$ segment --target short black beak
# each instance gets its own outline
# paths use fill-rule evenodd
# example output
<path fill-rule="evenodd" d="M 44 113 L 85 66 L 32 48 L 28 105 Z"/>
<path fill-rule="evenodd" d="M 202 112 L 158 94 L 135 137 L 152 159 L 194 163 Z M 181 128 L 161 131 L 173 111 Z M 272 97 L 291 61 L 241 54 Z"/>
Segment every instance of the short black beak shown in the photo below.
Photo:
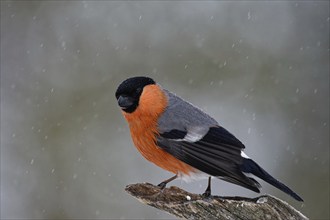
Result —
<path fill-rule="evenodd" d="M 118 104 L 122 109 L 126 109 L 130 107 L 134 104 L 132 98 L 124 96 L 119 96 L 118 100 Z"/>

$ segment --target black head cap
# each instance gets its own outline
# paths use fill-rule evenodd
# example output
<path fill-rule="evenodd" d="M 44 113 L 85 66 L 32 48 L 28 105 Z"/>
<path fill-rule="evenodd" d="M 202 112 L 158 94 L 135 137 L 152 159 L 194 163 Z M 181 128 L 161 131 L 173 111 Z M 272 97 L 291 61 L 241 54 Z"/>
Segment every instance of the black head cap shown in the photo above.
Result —
<path fill-rule="evenodd" d="M 136 109 L 139 103 L 139 99 L 144 87 L 147 85 L 155 84 L 154 80 L 148 77 L 138 76 L 140 77 L 135 77 L 129 78 L 124 81 L 119 85 L 115 94 L 116 97 L 119 105 L 122 109 L 122 110 L 126 112 L 131 113 Z"/>

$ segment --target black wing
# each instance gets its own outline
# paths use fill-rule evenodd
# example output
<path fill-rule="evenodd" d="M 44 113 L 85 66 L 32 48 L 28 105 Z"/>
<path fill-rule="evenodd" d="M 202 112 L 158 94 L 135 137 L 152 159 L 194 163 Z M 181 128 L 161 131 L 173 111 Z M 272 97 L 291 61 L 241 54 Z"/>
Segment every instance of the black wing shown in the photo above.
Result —
<path fill-rule="evenodd" d="M 211 127 L 208 132 L 203 138 L 196 142 L 185 141 L 183 137 L 187 134 L 185 131 L 177 130 L 173 130 L 160 134 L 157 139 L 157 145 L 178 159 L 201 171 L 211 175 L 252 190 L 256 192 L 259 192 L 260 185 L 254 179 L 246 177 L 240 170 L 240 166 L 243 160 L 241 156 L 241 150 L 246 147 L 233 135 L 225 129 L 220 126 L 215 127 Z"/>

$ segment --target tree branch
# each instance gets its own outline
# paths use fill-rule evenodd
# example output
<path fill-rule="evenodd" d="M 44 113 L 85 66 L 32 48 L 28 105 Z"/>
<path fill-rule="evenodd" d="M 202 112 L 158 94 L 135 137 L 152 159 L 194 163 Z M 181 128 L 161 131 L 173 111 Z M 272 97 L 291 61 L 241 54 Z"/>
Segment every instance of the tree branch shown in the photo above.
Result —
<path fill-rule="evenodd" d="M 191 219 L 223 219 L 234 220 L 238 219 L 242 220 L 259 219 L 304 220 L 309 219 L 302 214 L 287 203 L 269 195 L 265 195 L 254 198 L 234 197 L 228 197 L 212 196 L 208 198 L 204 198 L 198 194 L 192 194 L 174 186 L 161 190 L 160 188 L 149 183 L 139 183 L 126 186 L 125 190 L 130 194 L 141 202 L 172 214 L 180 218 Z"/>

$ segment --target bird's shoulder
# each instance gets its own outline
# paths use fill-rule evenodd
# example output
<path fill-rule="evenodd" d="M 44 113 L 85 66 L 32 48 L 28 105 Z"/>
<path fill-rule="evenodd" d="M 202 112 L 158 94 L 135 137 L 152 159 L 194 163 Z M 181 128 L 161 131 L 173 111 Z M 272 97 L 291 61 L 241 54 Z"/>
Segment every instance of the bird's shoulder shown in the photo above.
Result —
<path fill-rule="evenodd" d="M 200 132 L 206 134 L 210 127 L 218 126 L 218 122 L 210 116 L 200 109 L 192 104 L 184 100 L 173 93 L 168 91 L 164 89 L 164 93 L 165 93 L 168 99 L 168 104 L 164 111 L 158 120 L 158 124 L 159 132 L 162 133 L 168 132 L 174 130 L 180 131 L 182 136 L 183 132 L 189 132 L 187 131 Z"/>

